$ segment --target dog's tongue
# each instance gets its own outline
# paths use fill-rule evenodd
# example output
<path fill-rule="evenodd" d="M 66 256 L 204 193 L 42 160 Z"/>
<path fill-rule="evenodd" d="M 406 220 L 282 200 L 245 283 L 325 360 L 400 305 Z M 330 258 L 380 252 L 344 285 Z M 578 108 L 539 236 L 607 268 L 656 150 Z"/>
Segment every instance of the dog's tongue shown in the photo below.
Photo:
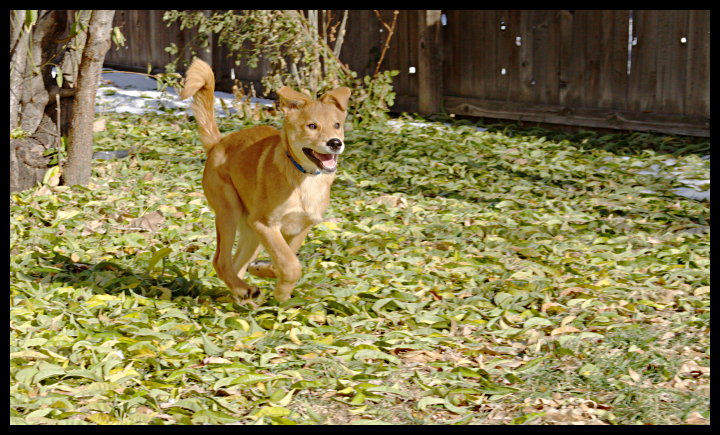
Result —
<path fill-rule="evenodd" d="M 320 153 L 313 151 L 313 155 L 320 161 L 324 168 L 329 169 L 335 168 L 337 164 L 337 154 L 326 154 Z"/>

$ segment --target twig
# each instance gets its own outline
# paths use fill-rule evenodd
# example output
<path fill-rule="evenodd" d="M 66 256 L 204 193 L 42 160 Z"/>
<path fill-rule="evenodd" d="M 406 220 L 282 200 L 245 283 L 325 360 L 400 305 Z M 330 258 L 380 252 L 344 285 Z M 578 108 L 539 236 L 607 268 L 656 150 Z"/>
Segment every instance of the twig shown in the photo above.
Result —
<path fill-rule="evenodd" d="M 57 113 L 56 122 L 57 135 L 58 165 L 62 169 L 61 153 L 60 151 L 62 143 L 61 120 L 61 106 L 60 93 L 58 92 L 55 96 Z"/>
<path fill-rule="evenodd" d="M 380 68 L 390 44 L 391 39 L 394 33 L 395 28 L 399 11 L 394 9 L 393 14 L 393 19 L 391 24 L 389 25 L 383 20 L 378 10 L 374 10 L 374 12 L 380 22 L 385 28 L 388 32 L 385 43 L 382 49 L 381 54 L 376 67 L 373 77 L 375 77 L 379 74 Z"/>
<path fill-rule="evenodd" d="M 340 53 L 344 40 L 346 23 L 348 15 L 348 10 L 345 10 L 337 35 L 333 52 L 336 58 L 339 58 Z"/>

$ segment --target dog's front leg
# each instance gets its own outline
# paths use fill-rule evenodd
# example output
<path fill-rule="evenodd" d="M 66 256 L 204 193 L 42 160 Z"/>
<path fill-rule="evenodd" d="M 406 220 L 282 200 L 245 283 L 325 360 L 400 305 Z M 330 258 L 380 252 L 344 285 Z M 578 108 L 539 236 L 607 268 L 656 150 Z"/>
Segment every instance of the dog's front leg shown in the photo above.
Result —
<path fill-rule="evenodd" d="M 252 275 L 263 278 L 276 278 L 277 274 L 276 270 L 272 262 L 264 260 L 259 261 L 254 261 L 250 263 L 247 269 Z M 297 254 L 300 247 L 305 239 L 311 228 L 311 225 L 309 225 L 299 233 L 291 236 L 284 236 L 285 240 L 292 251 Z"/>
<path fill-rule="evenodd" d="M 261 221 L 255 221 L 250 224 L 257 234 L 259 239 L 271 257 L 277 280 L 274 292 L 275 298 L 279 301 L 283 302 L 289 299 L 294 288 L 301 275 L 301 265 L 293 249 L 290 247 L 281 233 L 279 226 L 270 226 Z"/>

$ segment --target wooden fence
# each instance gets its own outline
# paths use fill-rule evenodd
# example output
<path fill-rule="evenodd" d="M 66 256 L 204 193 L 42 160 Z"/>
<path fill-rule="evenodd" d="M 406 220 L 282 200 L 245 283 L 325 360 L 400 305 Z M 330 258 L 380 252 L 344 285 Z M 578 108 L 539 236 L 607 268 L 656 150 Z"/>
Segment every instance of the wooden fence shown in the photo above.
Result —
<path fill-rule="evenodd" d="M 443 111 L 463 115 L 582 126 L 709 136 L 710 112 L 710 11 L 594 10 L 552 10 L 530 11 L 496 10 L 402 10 L 399 14 L 394 36 L 384 59 L 383 68 L 400 70 L 394 81 L 397 97 L 393 110 L 427 113 Z M 127 48 L 107 52 L 106 65 L 146 69 L 148 64 L 162 68 L 171 58 L 163 49 L 173 41 L 181 47 L 193 33 L 162 22 L 162 11 L 117 11 L 115 25 L 120 25 L 127 39 Z M 361 75 L 373 73 L 387 32 L 372 11 L 350 11 L 341 59 Z M 240 80 L 258 82 L 264 68 L 235 67 L 223 47 L 215 47 L 207 56 L 218 76 L 219 89 L 230 89 L 230 68 Z M 380 11 L 384 20 L 391 22 L 392 11 Z"/>

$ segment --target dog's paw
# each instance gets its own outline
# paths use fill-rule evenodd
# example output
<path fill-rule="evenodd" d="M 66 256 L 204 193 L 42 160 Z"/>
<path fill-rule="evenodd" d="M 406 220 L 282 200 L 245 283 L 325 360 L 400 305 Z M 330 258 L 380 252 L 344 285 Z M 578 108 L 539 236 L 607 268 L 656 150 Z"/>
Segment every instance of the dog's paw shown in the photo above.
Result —
<path fill-rule="evenodd" d="M 236 290 L 232 292 L 234 297 L 238 299 L 244 300 L 253 299 L 259 296 L 261 292 L 259 288 L 255 286 L 250 286 L 247 288 L 243 288 Z"/>
<path fill-rule="evenodd" d="M 255 261 L 250 263 L 248 267 L 248 272 L 253 275 L 258 277 L 267 278 L 276 278 L 277 276 L 274 267 L 270 261 Z"/>
<path fill-rule="evenodd" d="M 260 297 L 261 293 L 260 289 L 254 286 L 251 286 L 247 289 L 242 289 L 238 291 L 234 291 L 232 295 L 236 302 L 240 305 L 244 305 L 248 304 L 254 308 L 256 308 L 259 306 L 255 303 L 254 299 Z"/>

